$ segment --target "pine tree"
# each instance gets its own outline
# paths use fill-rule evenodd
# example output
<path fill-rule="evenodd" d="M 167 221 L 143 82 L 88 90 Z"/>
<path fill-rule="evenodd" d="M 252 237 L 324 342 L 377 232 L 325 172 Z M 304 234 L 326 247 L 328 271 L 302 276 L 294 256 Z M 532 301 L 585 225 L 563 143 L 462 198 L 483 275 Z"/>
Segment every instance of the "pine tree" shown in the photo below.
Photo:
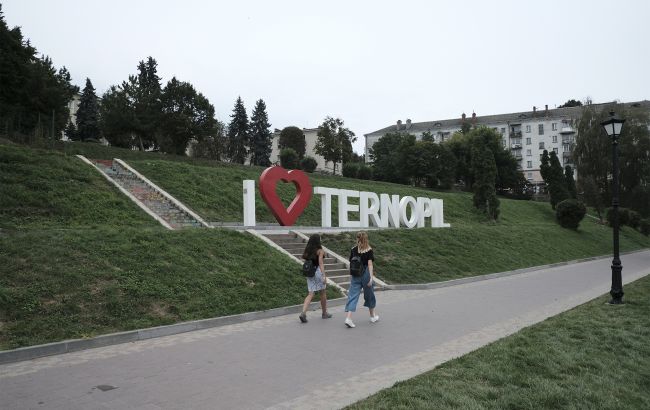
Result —
<path fill-rule="evenodd" d="M 266 166 L 270 166 L 270 157 L 272 149 L 272 134 L 270 130 L 271 125 L 268 121 L 265 102 L 261 99 L 258 100 L 251 116 L 250 131 L 250 146 L 251 164 L 255 165 Z"/>
<path fill-rule="evenodd" d="M 550 197 L 551 206 L 554 211 L 557 204 L 562 201 L 569 198 L 569 192 L 567 188 L 567 184 L 562 167 L 554 150 L 550 154 L 550 167 L 548 173 L 548 179 L 547 181 Z"/>
<path fill-rule="evenodd" d="M 71 120 L 66 127 L 64 131 L 65 136 L 70 140 L 74 141 L 78 139 L 78 135 L 77 130 L 75 125 Z"/>
<path fill-rule="evenodd" d="M 95 90 L 89 78 L 86 78 L 86 84 L 81 94 L 79 106 L 77 113 L 77 133 L 81 141 L 85 141 L 91 139 L 98 139 L 100 135 L 99 122 L 99 109 L 98 98 L 95 93 Z"/>
<path fill-rule="evenodd" d="M 577 195 L 576 182 L 575 183 L 573 168 L 572 170 L 571 166 L 567 165 L 566 167 L 565 165 L 565 170 L 564 174 L 567 186 L 568 193 L 571 199 L 576 199 Z"/>
<path fill-rule="evenodd" d="M 247 114 L 241 96 L 236 101 L 228 128 L 228 156 L 231 162 L 244 164 L 247 156 L 247 145 L 249 142 L 249 127 Z"/>
<path fill-rule="evenodd" d="M 542 177 L 542 178 L 548 185 L 548 175 L 550 167 L 550 161 L 549 154 L 547 150 L 544 150 L 542 155 L 540 169 L 540 173 Z"/>
<path fill-rule="evenodd" d="M 137 133 L 140 140 L 141 149 L 159 145 L 157 139 L 159 129 L 162 116 L 162 104 L 161 99 L 162 93 L 161 84 L 161 80 L 157 73 L 157 62 L 153 57 L 149 56 L 146 62 L 140 61 L 138 65 L 138 73 L 136 81 L 135 94 L 135 103 L 134 103 Z"/>
<path fill-rule="evenodd" d="M 474 172 L 474 182 L 472 186 L 474 193 L 473 200 L 474 206 L 494 220 L 498 219 L 500 202 L 496 196 L 496 191 L 495 186 L 497 174 L 497 168 L 495 158 L 492 150 L 482 144 L 476 144 L 471 147 L 471 166 Z"/>

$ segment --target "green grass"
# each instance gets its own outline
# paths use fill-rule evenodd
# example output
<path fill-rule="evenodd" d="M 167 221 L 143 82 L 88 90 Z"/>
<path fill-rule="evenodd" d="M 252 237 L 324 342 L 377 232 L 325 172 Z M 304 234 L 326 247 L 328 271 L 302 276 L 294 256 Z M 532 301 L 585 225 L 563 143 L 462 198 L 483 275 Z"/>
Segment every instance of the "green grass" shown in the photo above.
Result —
<path fill-rule="evenodd" d="M 650 409 L 650 276 L 625 287 L 626 306 L 611 306 L 604 304 L 610 296 L 604 296 L 461 357 L 446 363 L 418 377 L 399 383 L 347 408 L 350 409 L 634 409 Z"/>
<path fill-rule="evenodd" d="M 126 198 L 97 172 L 76 157 L 55 151 L 35 150 L 17 146 L 0 145 L 0 350 L 72 338 L 86 337 L 112 332 L 266 309 L 302 303 L 306 290 L 305 280 L 299 273 L 299 265 L 248 234 L 216 229 L 169 231 L 161 226 Z M 335 290 L 329 289 L 329 297 L 340 296 Z"/>

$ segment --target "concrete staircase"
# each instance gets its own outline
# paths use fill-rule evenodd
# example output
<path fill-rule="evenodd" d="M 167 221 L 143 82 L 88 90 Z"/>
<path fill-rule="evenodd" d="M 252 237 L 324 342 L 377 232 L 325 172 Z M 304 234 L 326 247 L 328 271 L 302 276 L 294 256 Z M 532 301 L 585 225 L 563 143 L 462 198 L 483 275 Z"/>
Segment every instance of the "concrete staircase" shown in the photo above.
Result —
<path fill-rule="evenodd" d="M 349 265 L 345 262 L 347 259 L 326 249 L 324 264 L 325 270 L 329 281 L 347 292 L 350 282 Z M 297 259 L 302 261 L 302 257 L 307 241 L 307 239 L 296 233 L 292 232 L 287 234 L 264 234 L 264 236 L 289 253 Z M 375 290 L 385 290 L 383 281 L 379 280 L 375 282 Z"/>
<path fill-rule="evenodd" d="M 166 223 L 170 229 L 197 228 L 206 226 L 177 203 L 164 194 L 158 189 L 115 160 L 101 160 L 95 159 L 91 161 L 96 167 L 128 192 L 142 204 Z"/>

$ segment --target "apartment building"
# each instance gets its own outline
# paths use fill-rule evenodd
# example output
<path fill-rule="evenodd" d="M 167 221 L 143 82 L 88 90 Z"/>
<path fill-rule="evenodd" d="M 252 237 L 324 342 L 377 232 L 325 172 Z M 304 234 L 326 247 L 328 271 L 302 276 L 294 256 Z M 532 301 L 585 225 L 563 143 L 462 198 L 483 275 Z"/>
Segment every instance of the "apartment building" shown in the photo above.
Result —
<path fill-rule="evenodd" d="M 305 136 L 306 147 L 305 156 L 311 156 L 316 160 L 317 164 L 316 171 L 326 172 L 332 174 L 334 167 L 334 163 L 331 161 L 327 161 L 320 155 L 315 152 L 315 147 L 317 140 L 318 128 L 303 128 L 302 130 Z M 278 146 L 279 142 L 279 138 L 281 130 L 276 129 L 272 136 L 272 151 L 270 157 L 271 164 L 280 164 L 280 150 Z M 340 175 L 342 171 L 342 165 L 339 161 L 336 166 L 336 174 Z"/>
<path fill-rule="evenodd" d="M 477 116 L 474 112 L 470 118 L 463 114 L 458 118 L 415 123 L 408 119 L 403 124 L 401 120 L 395 124 L 364 135 L 365 139 L 365 154 L 368 159 L 373 144 L 384 135 L 391 132 L 403 132 L 413 134 L 419 140 L 424 132 L 432 133 L 437 143 L 443 142 L 451 137 L 455 132 L 460 131 L 464 123 L 468 123 L 472 126 L 487 126 L 501 134 L 503 146 L 510 149 L 515 158 L 519 160 L 520 169 L 531 183 L 538 184 L 543 182 L 540 172 L 541 157 L 544 150 L 556 152 L 563 166 L 568 165 L 573 165 L 572 153 L 576 137 L 576 127 L 582 112 L 582 107 L 572 107 L 549 109 L 547 104 L 542 110 L 535 107 L 530 111 L 482 116 Z M 624 104 L 633 106 L 646 105 L 650 110 L 650 101 L 646 100 Z M 604 104 L 594 104 L 595 108 L 599 111 Z"/>

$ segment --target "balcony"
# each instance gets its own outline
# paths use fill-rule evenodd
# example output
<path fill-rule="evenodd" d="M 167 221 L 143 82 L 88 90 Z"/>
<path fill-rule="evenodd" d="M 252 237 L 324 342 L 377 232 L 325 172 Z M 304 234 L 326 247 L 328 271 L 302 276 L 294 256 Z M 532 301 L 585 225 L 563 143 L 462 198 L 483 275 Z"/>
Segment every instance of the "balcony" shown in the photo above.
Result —
<path fill-rule="evenodd" d="M 522 160 L 523 158 L 523 157 L 521 153 L 522 152 L 518 152 L 514 154 L 515 159 L 518 160 Z"/>
<path fill-rule="evenodd" d="M 562 143 L 565 144 L 572 144 L 575 142 L 575 138 L 572 136 L 562 136 Z"/>
<path fill-rule="evenodd" d="M 570 134 L 575 133 L 575 131 L 573 127 L 569 126 L 563 126 L 561 129 L 560 134 Z"/>
<path fill-rule="evenodd" d="M 572 152 L 563 152 L 563 160 L 565 165 L 568 164 L 573 164 L 572 156 Z"/>
<path fill-rule="evenodd" d="M 511 129 L 510 132 L 510 138 L 521 138 L 522 136 L 522 132 L 519 130 L 520 131 L 516 131 Z"/>
<path fill-rule="evenodd" d="M 511 149 L 513 150 L 517 150 L 522 148 L 522 144 L 520 143 L 515 143 L 511 144 Z"/>

